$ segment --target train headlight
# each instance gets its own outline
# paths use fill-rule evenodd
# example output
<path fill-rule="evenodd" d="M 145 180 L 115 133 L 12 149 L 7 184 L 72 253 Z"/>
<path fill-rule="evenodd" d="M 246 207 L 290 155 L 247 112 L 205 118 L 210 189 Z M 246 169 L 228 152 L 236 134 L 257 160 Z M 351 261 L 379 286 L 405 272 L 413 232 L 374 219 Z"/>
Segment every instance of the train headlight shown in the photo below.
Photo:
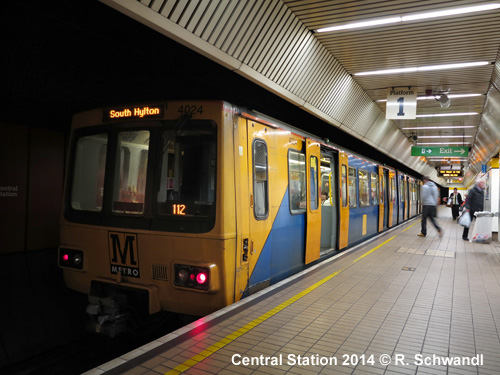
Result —
<path fill-rule="evenodd" d="M 195 266 L 179 264 L 175 264 L 174 267 L 176 276 L 174 281 L 174 285 L 176 286 L 201 290 L 208 290 L 210 283 L 210 271 L 208 267 Z"/>
<path fill-rule="evenodd" d="M 58 264 L 60 267 L 76 269 L 81 270 L 83 269 L 83 251 L 79 250 L 60 247 L 59 249 Z"/>
<path fill-rule="evenodd" d="M 189 276 L 189 275 L 186 269 L 183 268 L 179 270 L 177 275 L 180 282 L 184 283 L 188 280 Z"/>
<path fill-rule="evenodd" d="M 79 254 L 75 254 L 73 257 L 73 262 L 76 266 L 77 265 L 81 264 L 82 260 L 82 256 Z"/>

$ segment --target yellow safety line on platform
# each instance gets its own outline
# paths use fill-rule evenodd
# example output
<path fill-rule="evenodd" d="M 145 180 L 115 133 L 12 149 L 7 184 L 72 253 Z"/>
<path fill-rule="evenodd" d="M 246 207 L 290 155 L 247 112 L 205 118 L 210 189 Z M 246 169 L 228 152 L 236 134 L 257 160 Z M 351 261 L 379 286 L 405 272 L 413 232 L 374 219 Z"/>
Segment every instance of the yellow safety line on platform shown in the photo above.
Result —
<path fill-rule="evenodd" d="M 384 242 L 367 252 L 361 256 L 357 258 L 352 262 L 355 263 L 363 258 L 367 256 L 373 252 L 389 242 L 395 238 L 397 236 L 393 236 Z"/>
<path fill-rule="evenodd" d="M 252 329 L 295 302 L 344 271 L 344 268 L 331 274 L 299 293 L 259 317 L 248 323 L 241 328 L 235 331 L 216 343 L 174 368 L 165 373 L 164 375 L 175 375 L 180 374 L 185 371 L 194 366 L 217 351 Z M 355 263 L 383 246 L 395 238 L 395 235 L 369 251 L 353 261 L 352 263 Z"/>
<path fill-rule="evenodd" d="M 421 219 L 419 220 L 413 224 L 404 229 L 402 232 L 404 232 L 408 230 L 417 224 L 421 222 Z"/>

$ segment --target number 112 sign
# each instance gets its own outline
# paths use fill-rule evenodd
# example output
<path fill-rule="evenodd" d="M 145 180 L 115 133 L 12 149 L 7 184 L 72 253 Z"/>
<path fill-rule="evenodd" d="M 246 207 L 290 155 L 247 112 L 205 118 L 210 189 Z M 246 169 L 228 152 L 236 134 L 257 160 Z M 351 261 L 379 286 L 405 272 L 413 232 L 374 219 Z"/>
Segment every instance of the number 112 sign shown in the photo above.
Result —
<path fill-rule="evenodd" d="M 414 89 L 406 87 L 401 87 L 399 88 L 395 88 L 388 90 L 387 102 L 386 107 L 386 119 L 394 119 L 398 120 L 407 119 L 416 119 L 416 111 L 417 93 Z"/>

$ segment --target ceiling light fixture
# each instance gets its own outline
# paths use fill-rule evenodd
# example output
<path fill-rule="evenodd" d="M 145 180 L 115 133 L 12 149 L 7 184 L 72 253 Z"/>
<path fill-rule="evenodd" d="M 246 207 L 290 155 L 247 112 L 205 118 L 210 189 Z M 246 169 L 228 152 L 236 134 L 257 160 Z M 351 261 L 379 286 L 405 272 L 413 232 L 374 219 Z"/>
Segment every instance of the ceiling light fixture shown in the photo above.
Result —
<path fill-rule="evenodd" d="M 459 160 L 468 160 L 468 158 L 464 157 L 448 157 L 444 159 L 443 158 L 442 156 L 428 156 L 425 158 L 432 159 L 437 159 L 450 160 L 454 161 Z"/>
<path fill-rule="evenodd" d="M 492 10 L 500 8 L 500 3 L 492 3 L 483 5 L 458 8 L 454 8 L 435 11 L 431 12 L 414 14 L 410 15 L 393 17 L 356 22 L 342 25 L 323 28 L 315 30 L 319 33 L 335 31 L 348 29 L 359 28 L 389 24 L 412 21 L 418 21 L 418 20 L 456 15 L 482 11 Z"/>
<path fill-rule="evenodd" d="M 401 130 L 415 130 L 440 129 L 444 129 L 471 128 L 475 128 L 478 126 L 474 126 L 468 125 L 470 126 L 427 126 L 413 127 L 409 127 L 401 128 Z"/>
<path fill-rule="evenodd" d="M 446 113 L 430 114 L 416 115 L 416 117 L 437 117 L 456 116 L 464 116 L 477 115 L 480 113 L 476 112 L 464 112 L 462 113 Z"/>
<path fill-rule="evenodd" d="M 418 142 L 418 146 L 425 145 L 461 145 L 465 146 L 466 143 L 467 145 L 470 143 L 466 142 L 464 145 L 464 142 Z"/>
<path fill-rule="evenodd" d="M 437 135 L 425 136 L 419 135 L 418 137 L 419 139 L 426 138 L 470 138 L 473 136 L 471 135 Z"/>
<path fill-rule="evenodd" d="M 491 63 L 487 61 L 476 61 L 478 62 L 461 63 L 449 64 L 435 65 L 416 67 L 404 68 L 388 69 L 382 70 L 361 72 L 352 74 L 355 76 L 378 75 L 390 74 L 407 73 L 412 73 L 424 71 L 445 70 L 481 66 L 488 65 Z"/>
<path fill-rule="evenodd" d="M 429 161 L 434 162 L 439 161 L 456 162 L 462 161 L 466 161 L 469 159 L 465 158 L 455 158 L 451 159 L 429 159 Z"/>

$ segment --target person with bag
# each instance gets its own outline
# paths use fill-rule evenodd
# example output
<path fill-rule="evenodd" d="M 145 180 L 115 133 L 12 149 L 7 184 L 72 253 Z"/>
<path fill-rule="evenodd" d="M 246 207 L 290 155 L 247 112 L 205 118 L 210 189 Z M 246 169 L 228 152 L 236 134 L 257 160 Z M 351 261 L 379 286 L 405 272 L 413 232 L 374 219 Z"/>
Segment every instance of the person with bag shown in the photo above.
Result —
<path fill-rule="evenodd" d="M 464 213 L 469 212 L 471 222 L 475 219 L 474 213 L 478 211 L 483 211 L 484 207 L 484 198 L 485 180 L 482 178 L 476 180 L 475 186 L 471 189 L 469 193 L 465 204 Z M 469 227 L 464 227 L 462 238 L 463 240 L 468 241 Z"/>
<path fill-rule="evenodd" d="M 423 183 L 422 188 L 422 211 L 421 232 L 417 235 L 421 237 L 426 237 L 427 231 L 427 218 L 429 218 L 436 229 L 438 231 L 439 237 L 443 237 L 443 230 L 438 224 L 436 218 L 437 207 L 439 200 L 439 192 L 437 186 L 432 182 L 428 176 L 423 176 L 422 179 Z"/>
<path fill-rule="evenodd" d="M 460 216 L 459 213 L 459 208 L 462 203 L 462 198 L 460 192 L 459 194 L 456 187 L 453 192 L 448 199 L 449 205 L 451 208 L 453 220 L 455 220 Z"/>

